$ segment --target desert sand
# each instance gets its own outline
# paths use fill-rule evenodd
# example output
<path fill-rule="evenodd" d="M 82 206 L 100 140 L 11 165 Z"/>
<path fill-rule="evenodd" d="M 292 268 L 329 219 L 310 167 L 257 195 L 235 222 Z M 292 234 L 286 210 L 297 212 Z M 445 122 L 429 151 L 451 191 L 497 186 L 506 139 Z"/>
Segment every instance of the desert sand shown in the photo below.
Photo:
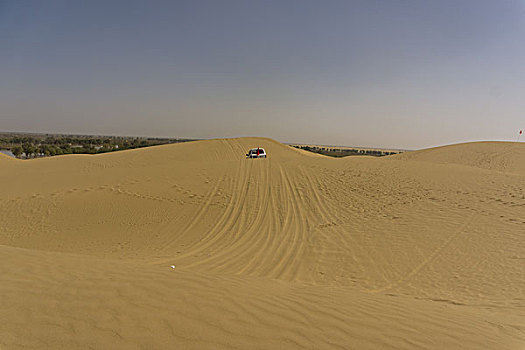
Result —
<path fill-rule="evenodd" d="M 91 156 L 63 156 L 22 161 L 0 155 L 0 349 L 63 349 L 82 348 L 107 349 L 525 349 L 525 144 L 494 142 L 461 144 L 379 158 L 361 156 L 335 159 L 298 150 L 263 137 L 199 141 Z M 269 158 L 248 160 L 244 156 L 248 148 L 265 147 Z"/>

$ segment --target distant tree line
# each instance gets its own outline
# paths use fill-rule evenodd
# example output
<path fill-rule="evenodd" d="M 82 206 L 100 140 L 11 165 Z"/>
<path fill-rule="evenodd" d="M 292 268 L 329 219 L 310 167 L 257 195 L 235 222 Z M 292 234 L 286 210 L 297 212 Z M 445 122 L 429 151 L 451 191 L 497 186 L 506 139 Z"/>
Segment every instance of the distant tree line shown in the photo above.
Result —
<path fill-rule="evenodd" d="M 375 156 L 377 157 L 390 155 L 399 153 L 401 152 L 378 150 L 368 149 L 346 148 L 335 148 L 315 146 L 294 145 L 293 147 L 316 153 L 334 157 L 342 157 L 354 155 L 362 155 Z"/>
<path fill-rule="evenodd" d="M 30 158 L 51 156 L 69 154 L 92 154 L 110 152 L 120 150 L 132 149 L 179 142 L 193 141 L 189 139 L 134 137 L 108 136 L 70 135 L 33 134 L 0 133 L 0 149 L 10 150 L 17 158 Z"/>

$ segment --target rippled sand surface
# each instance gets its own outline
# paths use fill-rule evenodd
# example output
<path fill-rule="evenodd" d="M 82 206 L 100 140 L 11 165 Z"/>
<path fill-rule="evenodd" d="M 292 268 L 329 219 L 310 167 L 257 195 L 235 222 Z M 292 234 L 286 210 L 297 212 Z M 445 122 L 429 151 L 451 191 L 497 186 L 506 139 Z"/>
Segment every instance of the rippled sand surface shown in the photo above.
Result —
<path fill-rule="evenodd" d="M 337 349 L 525 349 L 525 144 L 493 142 L 461 144 L 379 158 L 363 157 L 330 158 L 298 150 L 263 137 L 201 141 L 89 156 L 64 156 L 23 161 L 0 156 L 0 349 L 50 348 L 195 349 Z M 268 159 L 244 159 L 247 149 L 264 146 Z"/>

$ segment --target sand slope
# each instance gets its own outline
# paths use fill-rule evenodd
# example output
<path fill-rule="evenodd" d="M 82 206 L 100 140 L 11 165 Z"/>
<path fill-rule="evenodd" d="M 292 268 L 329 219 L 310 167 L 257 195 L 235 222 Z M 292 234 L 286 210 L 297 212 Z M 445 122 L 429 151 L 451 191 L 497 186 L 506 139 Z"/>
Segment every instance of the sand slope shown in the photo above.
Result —
<path fill-rule="evenodd" d="M 182 348 L 473 348 L 516 349 L 525 346 L 525 175 L 520 165 L 525 163 L 524 145 L 508 143 L 472 143 L 381 158 L 355 157 L 332 159 L 288 147 L 269 139 L 246 138 L 202 141 L 93 156 L 67 156 L 26 161 L 0 159 L 0 261 L 0 318 L 0 345 L 9 348 L 35 347 L 158 348 L 178 346 Z M 243 159 L 247 148 L 264 146 L 270 158 L 254 160 Z"/>
<path fill-rule="evenodd" d="M 514 173 L 525 174 L 525 144 L 513 142 L 473 142 L 463 144 L 444 146 L 396 155 L 401 159 L 407 159 L 425 161 L 447 164 L 459 164 L 497 171 Z"/>

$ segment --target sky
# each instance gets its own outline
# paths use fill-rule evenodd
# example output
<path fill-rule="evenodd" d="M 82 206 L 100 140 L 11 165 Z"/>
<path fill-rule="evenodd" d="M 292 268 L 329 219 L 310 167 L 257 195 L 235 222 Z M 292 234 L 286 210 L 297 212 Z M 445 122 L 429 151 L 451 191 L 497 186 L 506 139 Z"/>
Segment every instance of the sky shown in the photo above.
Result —
<path fill-rule="evenodd" d="M 0 0 L 0 131 L 8 131 L 201 138 L 264 136 L 287 142 L 414 149 L 453 143 L 481 140 L 516 140 L 520 129 L 525 129 L 525 1 L 410 0 L 358 1 L 260 0 L 160 1 Z"/>

